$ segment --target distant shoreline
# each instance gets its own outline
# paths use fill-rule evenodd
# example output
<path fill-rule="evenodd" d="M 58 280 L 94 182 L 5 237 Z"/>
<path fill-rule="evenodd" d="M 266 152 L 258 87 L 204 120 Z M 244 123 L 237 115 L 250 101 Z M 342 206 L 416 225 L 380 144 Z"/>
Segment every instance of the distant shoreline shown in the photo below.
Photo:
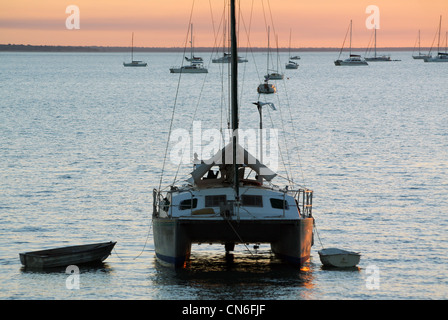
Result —
<path fill-rule="evenodd" d="M 129 52 L 131 48 L 127 47 L 97 46 L 61 46 L 39 45 L 7 44 L 0 44 L 0 52 Z M 279 48 L 278 50 L 282 52 L 287 52 L 290 50 L 293 52 L 330 52 L 339 51 L 341 48 L 321 47 L 309 47 L 307 48 Z M 184 52 L 186 49 L 179 47 L 134 47 L 134 52 Z M 407 47 L 385 47 L 376 49 L 379 51 L 413 51 L 415 48 Z M 200 47 L 195 48 L 195 52 L 216 52 L 217 48 L 207 47 Z M 257 52 L 267 51 L 267 48 L 260 47 L 251 48 L 250 51 Z M 365 51 L 367 48 L 352 48 L 352 51 Z M 243 47 L 239 49 L 242 52 L 249 49 Z M 430 48 L 421 48 L 422 51 L 428 51 Z"/>

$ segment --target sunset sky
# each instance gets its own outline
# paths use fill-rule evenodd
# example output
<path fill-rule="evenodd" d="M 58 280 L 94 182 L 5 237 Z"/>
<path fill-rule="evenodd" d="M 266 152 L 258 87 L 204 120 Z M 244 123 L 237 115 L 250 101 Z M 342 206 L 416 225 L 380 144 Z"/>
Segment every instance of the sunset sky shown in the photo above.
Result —
<path fill-rule="evenodd" d="M 222 0 L 70 0 L 0 0 L 0 44 L 62 45 L 79 46 L 129 46 L 131 41 L 131 32 L 135 34 L 134 45 L 141 47 L 184 47 L 191 13 L 194 26 L 194 41 L 196 47 L 212 47 L 215 41 L 213 29 L 218 31 L 224 6 Z M 241 0 L 244 24 L 249 28 L 251 8 L 254 4 L 250 35 L 250 42 L 253 47 L 267 46 L 265 17 L 271 28 L 271 38 L 274 30 L 278 37 L 279 47 L 288 47 L 290 30 L 292 30 L 292 47 L 341 47 L 350 19 L 353 19 L 353 47 L 366 47 L 373 32 L 366 27 L 366 21 L 370 15 L 365 9 L 370 5 L 376 5 L 380 11 L 380 28 L 378 32 L 378 47 L 414 47 L 419 28 L 421 30 L 422 46 L 431 46 L 438 27 L 440 14 L 442 17 L 443 44 L 445 44 L 445 33 L 448 29 L 448 0 L 346 0 Z M 66 28 L 66 19 L 71 15 L 65 11 L 68 5 L 76 5 L 80 12 L 80 30 Z M 240 45 L 247 46 L 247 33 L 240 33 Z"/>

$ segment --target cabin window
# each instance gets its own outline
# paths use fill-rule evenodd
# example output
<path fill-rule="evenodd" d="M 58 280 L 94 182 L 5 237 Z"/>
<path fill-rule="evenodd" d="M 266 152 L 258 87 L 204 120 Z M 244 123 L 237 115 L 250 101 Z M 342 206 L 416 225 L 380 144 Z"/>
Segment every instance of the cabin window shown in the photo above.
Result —
<path fill-rule="evenodd" d="M 215 195 L 211 196 L 205 196 L 205 207 L 219 207 L 221 203 L 224 204 L 227 202 L 226 195 Z"/>
<path fill-rule="evenodd" d="M 263 207 L 263 205 L 262 196 L 258 195 L 242 195 L 242 205 L 244 206 L 259 207 Z"/>
<path fill-rule="evenodd" d="M 193 209 L 197 207 L 197 198 L 192 198 L 194 199 L 190 199 L 182 200 L 180 203 L 179 208 L 180 210 L 184 210 Z"/>
<path fill-rule="evenodd" d="M 280 199 L 270 198 L 270 201 L 272 208 L 279 209 L 283 209 L 288 210 L 289 208 L 288 204 L 286 200 Z"/>

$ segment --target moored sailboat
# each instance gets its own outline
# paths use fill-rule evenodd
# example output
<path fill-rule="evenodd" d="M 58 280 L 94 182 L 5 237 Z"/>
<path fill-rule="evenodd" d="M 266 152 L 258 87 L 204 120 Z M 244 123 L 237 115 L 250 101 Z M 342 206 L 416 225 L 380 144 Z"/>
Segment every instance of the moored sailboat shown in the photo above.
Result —
<path fill-rule="evenodd" d="M 416 55 L 414 54 L 412 55 L 413 59 L 421 59 L 430 58 L 432 57 L 431 54 L 425 54 L 421 52 L 421 46 L 420 33 L 420 29 L 418 32 L 418 54 Z M 415 50 L 415 45 L 414 47 L 414 52 Z"/>
<path fill-rule="evenodd" d="M 448 62 L 448 47 L 446 44 L 445 52 L 441 52 L 440 49 L 440 40 L 441 28 L 442 16 L 440 16 L 439 26 L 438 31 L 438 51 L 436 56 L 432 57 L 424 58 L 424 62 Z M 448 39 L 448 34 L 447 32 L 446 39 L 447 39 Z M 448 40 L 445 41 L 447 42 L 448 41 Z"/>
<path fill-rule="evenodd" d="M 338 59 L 334 62 L 336 66 L 353 66 L 368 65 L 368 64 L 360 55 L 356 55 L 351 53 L 352 45 L 352 20 L 350 20 L 349 30 L 350 32 L 349 58 L 342 60 L 340 58 L 345 42 L 347 35 L 347 33 L 344 39 L 344 42 L 341 48 Z"/>
<path fill-rule="evenodd" d="M 390 56 L 388 55 L 377 55 L 377 29 L 375 24 L 374 29 L 374 56 L 372 57 L 368 57 L 366 56 L 365 60 L 370 62 L 371 61 L 375 62 L 376 61 L 386 62 L 387 61 L 392 61 Z"/>
<path fill-rule="evenodd" d="M 314 219 L 312 215 L 312 191 L 305 188 L 294 190 L 276 187 L 269 183 L 278 175 L 270 169 L 239 144 L 238 77 L 235 0 L 230 1 L 231 30 L 231 81 L 230 86 L 231 108 L 231 141 L 211 158 L 203 161 L 197 160 L 187 184 L 182 186 L 171 185 L 164 189 L 160 188 L 153 191 L 153 228 L 155 253 L 160 262 L 181 268 L 188 261 L 193 243 L 216 243 L 225 245 L 225 251 L 233 251 L 235 244 L 260 243 L 269 243 L 273 252 L 282 258 L 294 264 L 301 265 L 309 259 L 312 243 Z M 245 175 L 245 171 L 252 171 L 256 175 L 251 178 Z"/>
<path fill-rule="evenodd" d="M 134 33 L 132 33 L 131 50 L 131 62 L 123 62 L 123 66 L 128 67 L 146 67 L 147 65 L 147 63 L 140 60 L 134 60 L 134 44 L 133 46 Z"/>
<path fill-rule="evenodd" d="M 190 33 L 191 40 L 190 41 L 190 57 L 185 57 L 186 60 L 190 62 L 190 65 L 183 65 L 179 67 L 171 67 L 170 69 L 170 73 L 208 73 L 208 69 L 203 66 L 203 61 L 202 57 L 196 57 L 194 56 L 193 35 L 193 24 L 191 24 Z"/>

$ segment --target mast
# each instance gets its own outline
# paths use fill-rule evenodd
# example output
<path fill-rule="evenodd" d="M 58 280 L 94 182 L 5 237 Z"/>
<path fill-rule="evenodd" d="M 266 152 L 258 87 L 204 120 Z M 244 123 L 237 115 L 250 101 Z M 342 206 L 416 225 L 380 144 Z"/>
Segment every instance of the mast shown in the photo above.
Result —
<path fill-rule="evenodd" d="M 134 33 L 132 33 L 131 48 L 131 62 L 134 61 L 133 58 L 133 43 Z"/>
<path fill-rule="evenodd" d="M 377 31 L 376 31 L 377 29 L 375 24 L 374 37 L 376 38 L 374 39 L 375 45 L 375 54 L 374 56 L 376 59 L 377 55 Z"/>
<path fill-rule="evenodd" d="M 190 36 L 191 38 L 190 42 L 191 46 L 191 50 L 190 57 L 192 62 L 193 60 L 193 24 L 191 24 Z"/>
<path fill-rule="evenodd" d="M 438 54 L 440 51 L 440 40 L 441 28 L 441 24 L 442 16 L 440 16 L 439 26 L 438 39 Z"/>
<path fill-rule="evenodd" d="M 231 109 L 232 123 L 233 137 L 232 135 L 233 143 L 233 153 L 234 181 L 235 199 L 238 203 L 239 199 L 239 184 L 238 173 L 237 154 L 236 154 L 238 142 L 238 103 L 237 99 L 238 95 L 237 87 L 238 65 L 237 61 L 238 57 L 236 30 L 235 0 L 231 0 L 230 12 L 231 20 Z"/>
<path fill-rule="evenodd" d="M 352 19 L 350 22 L 350 48 L 349 53 L 351 57 L 352 38 Z"/>
<path fill-rule="evenodd" d="M 418 38 L 419 52 L 419 57 L 421 54 L 421 49 L 420 34 L 420 28 L 418 34 Z"/>

